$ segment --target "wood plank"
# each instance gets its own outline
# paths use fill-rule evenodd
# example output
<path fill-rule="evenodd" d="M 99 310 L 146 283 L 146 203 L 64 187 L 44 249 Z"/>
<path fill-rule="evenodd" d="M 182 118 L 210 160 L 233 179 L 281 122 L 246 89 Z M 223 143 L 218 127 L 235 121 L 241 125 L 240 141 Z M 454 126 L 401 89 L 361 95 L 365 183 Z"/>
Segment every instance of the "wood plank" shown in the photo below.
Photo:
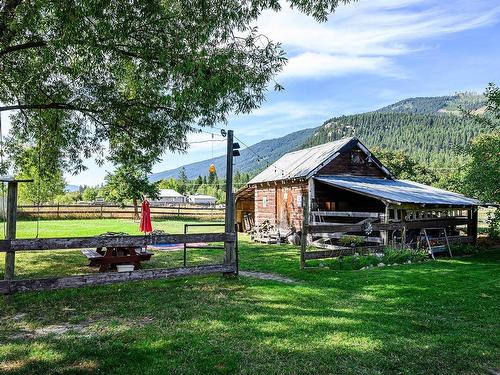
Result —
<path fill-rule="evenodd" d="M 6 222 L 6 241 L 10 241 L 16 239 L 17 211 L 18 183 L 15 181 L 9 181 L 8 184 L 7 203 Z M 5 269 L 4 278 L 7 280 L 14 279 L 15 271 L 15 254 L 10 245 L 6 248 L 5 263 Z"/>
<path fill-rule="evenodd" d="M 402 229 L 405 225 L 407 229 L 436 228 L 442 228 L 450 226 L 463 225 L 467 224 L 468 219 L 462 218 L 448 218 L 444 219 L 439 219 L 401 223 L 372 223 L 372 229 L 373 231 Z M 347 232 L 362 232 L 363 230 L 362 225 L 356 224 L 318 224 L 314 225 L 309 225 L 309 229 L 310 233 L 324 233 Z"/>
<path fill-rule="evenodd" d="M 147 245 L 151 245 L 167 243 L 172 244 L 192 243 L 201 242 L 234 242 L 237 234 L 233 233 L 214 233 L 180 234 L 147 236 L 143 235 L 127 236 L 108 236 L 86 237 L 62 238 L 17 239 L 13 240 L 0 240 L 0 252 L 4 252 L 8 250 L 10 245 L 11 250 L 16 251 L 33 251 L 44 250 L 89 248 L 106 247 L 142 247 Z"/>
<path fill-rule="evenodd" d="M 216 273 L 235 272 L 235 265 L 229 266 L 221 264 L 208 265 L 176 268 L 163 269 L 140 270 L 136 271 L 119 273 L 117 272 L 99 273 L 76 276 L 59 277 L 35 279 L 15 280 L 10 280 L 0 281 L 0 294 L 7 294 L 19 292 L 50 290 L 110 284 L 127 281 L 139 281 L 198 275 L 206 275 Z"/>
<path fill-rule="evenodd" d="M 318 216 L 340 217 L 350 217 L 377 218 L 381 216 L 381 214 L 380 213 L 372 212 L 366 212 L 344 211 L 313 211 L 312 210 L 311 215 Z"/>
<path fill-rule="evenodd" d="M 329 250 L 309 251 L 305 252 L 304 257 L 307 260 L 318 259 L 333 258 L 341 256 L 346 256 L 353 255 L 357 253 L 361 255 L 367 255 L 383 249 L 383 246 L 372 246 L 374 247 L 353 248 L 355 249 L 350 248 L 334 249 Z"/>

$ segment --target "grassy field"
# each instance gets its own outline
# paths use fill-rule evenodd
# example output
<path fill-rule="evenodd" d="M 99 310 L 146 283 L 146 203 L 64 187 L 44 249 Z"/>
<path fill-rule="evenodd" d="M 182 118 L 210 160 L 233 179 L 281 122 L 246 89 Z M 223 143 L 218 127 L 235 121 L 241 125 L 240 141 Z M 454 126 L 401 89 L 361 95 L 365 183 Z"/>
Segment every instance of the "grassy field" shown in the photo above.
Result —
<path fill-rule="evenodd" d="M 297 280 L 293 284 L 243 277 L 227 279 L 217 276 L 118 284 L 110 286 L 13 295 L 10 304 L 0 301 L 0 374 L 78 374 L 103 373 L 126 374 L 391 374 L 487 374 L 500 368 L 500 302 L 500 252 L 386 268 L 361 271 L 336 271 L 325 268 L 298 270 L 298 249 L 291 246 L 262 245 L 251 243 L 244 236 L 240 242 L 240 263 L 242 269 L 276 273 Z M 79 252 L 60 252 L 45 259 L 37 253 L 18 255 L 17 270 L 25 276 L 87 272 L 84 259 Z M 41 222 L 52 236 L 99 234 L 108 230 L 135 233 L 137 223 L 112 220 L 90 220 L 79 222 Z M 177 264 L 181 254 L 156 252 L 150 265 Z M 192 263 L 213 261 L 222 255 L 193 250 L 188 257 Z M 155 223 L 170 233 L 182 231 L 182 222 L 167 221 Z M 29 222 L 19 225 L 19 236 L 30 236 Z"/>

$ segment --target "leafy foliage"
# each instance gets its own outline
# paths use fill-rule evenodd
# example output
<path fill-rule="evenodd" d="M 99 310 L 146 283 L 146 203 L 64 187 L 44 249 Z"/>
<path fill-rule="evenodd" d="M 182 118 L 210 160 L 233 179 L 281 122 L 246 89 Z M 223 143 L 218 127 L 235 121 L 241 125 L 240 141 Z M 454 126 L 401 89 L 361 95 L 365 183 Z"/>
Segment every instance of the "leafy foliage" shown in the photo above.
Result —
<path fill-rule="evenodd" d="M 393 151 L 376 147 L 375 147 L 370 150 L 381 162 L 385 166 L 389 169 L 394 176 L 399 179 L 406 179 L 415 181 L 426 184 L 432 184 L 437 181 L 437 177 L 435 173 L 424 165 L 419 164 L 412 159 L 405 153 L 401 151 Z"/>
<path fill-rule="evenodd" d="M 70 1 L 38 0 L 34 2 L 7 0 L 0 4 L 0 103 L 4 103 L 0 111 L 15 110 L 11 143 L 19 144 L 39 137 L 35 119 L 39 117 L 56 119 L 43 122 L 43 136 L 51 139 L 68 169 L 78 171 L 84 168 L 82 158 L 94 156 L 102 162 L 105 145 L 109 142 L 109 158 L 122 164 L 133 156 L 135 165 L 150 166 L 166 150 L 181 151 L 186 148 L 186 135 L 195 125 L 208 126 L 223 122 L 230 113 L 246 113 L 259 106 L 274 75 L 282 69 L 286 61 L 282 46 L 259 33 L 253 25 L 262 12 L 269 9 L 277 11 L 282 7 L 278 0 L 229 0 L 224 2 L 143 0 L 125 2 L 84 0 L 77 2 Z M 290 5 L 323 22 L 338 4 L 349 0 L 308 1 L 288 0 Z"/>
<path fill-rule="evenodd" d="M 137 203 L 143 196 L 147 196 L 152 199 L 157 199 L 159 193 L 157 185 L 150 183 L 144 171 L 132 166 L 121 166 L 117 168 L 113 174 L 110 173 L 105 177 L 106 183 L 104 191 L 105 198 L 109 201 L 119 203 L 123 205 L 132 200 L 137 212 Z"/>
<path fill-rule="evenodd" d="M 57 161 L 44 159 L 44 164 L 38 158 L 38 148 L 29 148 L 22 151 L 17 157 L 22 161 L 15 176 L 20 179 L 33 179 L 33 182 L 19 184 L 19 194 L 18 199 L 20 203 L 31 204 L 41 204 L 54 201 L 57 196 L 63 194 L 66 184 L 61 170 L 58 166 Z"/>

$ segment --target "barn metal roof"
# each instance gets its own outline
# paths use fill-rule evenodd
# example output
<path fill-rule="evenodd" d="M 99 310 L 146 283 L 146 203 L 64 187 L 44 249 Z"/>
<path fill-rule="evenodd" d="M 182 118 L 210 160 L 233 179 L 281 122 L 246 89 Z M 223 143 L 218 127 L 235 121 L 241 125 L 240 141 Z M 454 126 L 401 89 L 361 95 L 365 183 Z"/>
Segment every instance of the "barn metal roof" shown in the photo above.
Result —
<path fill-rule="evenodd" d="M 451 192 L 411 181 L 403 180 L 395 180 L 371 177 L 347 176 L 317 176 L 315 180 L 334 186 L 390 202 L 397 203 L 415 203 L 413 204 L 474 206 L 482 203 L 478 200 L 456 193 Z"/>
<path fill-rule="evenodd" d="M 342 139 L 317 146 L 288 153 L 283 156 L 248 182 L 249 184 L 288 179 L 301 178 L 307 177 L 312 172 L 320 165 L 332 157 L 350 142 L 358 139 L 350 137 Z"/>

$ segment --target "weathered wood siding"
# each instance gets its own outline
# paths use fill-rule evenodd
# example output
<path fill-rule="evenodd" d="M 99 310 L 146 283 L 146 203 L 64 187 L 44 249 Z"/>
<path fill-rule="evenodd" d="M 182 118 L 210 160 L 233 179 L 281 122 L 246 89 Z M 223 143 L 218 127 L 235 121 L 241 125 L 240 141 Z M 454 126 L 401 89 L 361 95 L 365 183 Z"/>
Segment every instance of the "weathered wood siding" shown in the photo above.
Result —
<path fill-rule="evenodd" d="M 264 221 L 268 220 L 272 225 L 276 224 L 276 186 L 261 186 L 256 187 L 255 194 L 255 223 L 257 226 L 261 225 Z"/>
<path fill-rule="evenodd" d="M 366 156 L 357 146 L 350 151 L 340 155 L 333 160 L 318 171 L 317 175 L 341 175 L 345 174 L 359 176 L 385 177 L 384 172 L 374 163 L 366 163 Z M 356 162 L 356 160 L 361 160 L 364 162 Z"/>
<path fill-rule="evenodd" d="M 265 220 L 269 220 L 271 224 L 287 230 L 292 227 L 299 231 L 302 224 L 304 200 L 306 196 L 308 187 L 307 182 L 281 182 L 271 186 L 261 185 L 256 187 L 255 194 L 255 221 L 256 225 L 262 224 Z M 265 208 L 263 203 L 264 197 L 267 201 Z"/>

